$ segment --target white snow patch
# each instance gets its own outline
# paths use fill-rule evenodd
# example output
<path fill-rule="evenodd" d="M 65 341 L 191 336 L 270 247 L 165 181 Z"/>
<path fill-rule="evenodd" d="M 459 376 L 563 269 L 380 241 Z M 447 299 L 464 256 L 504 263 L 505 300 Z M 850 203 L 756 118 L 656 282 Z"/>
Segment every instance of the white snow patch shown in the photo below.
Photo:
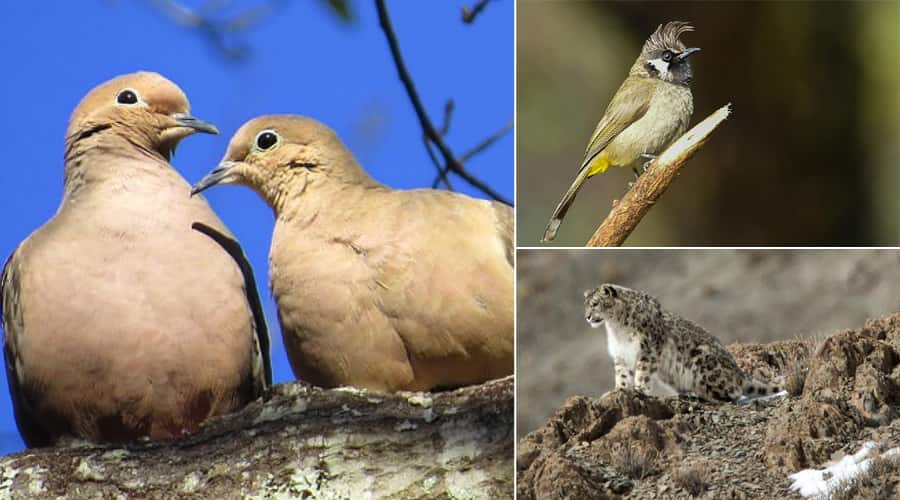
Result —
<path fill-rule="evenodd" d="M 870 454 L 877 445 L 871 441 L 867 441 L 858 452 L 852 455 L 844 456 L 841 460 L 822 469 L 806 469 L 790 475 L 789 477 L 793 482 L 790 489 L 806 497 L 818 495 L 826 495 L 843 481 L 847 481 L 868 470 L 871 464 Z M 900 447 L 888 450 L 880 455 L 884 458 L 890 458 L 900 456 Z"/>

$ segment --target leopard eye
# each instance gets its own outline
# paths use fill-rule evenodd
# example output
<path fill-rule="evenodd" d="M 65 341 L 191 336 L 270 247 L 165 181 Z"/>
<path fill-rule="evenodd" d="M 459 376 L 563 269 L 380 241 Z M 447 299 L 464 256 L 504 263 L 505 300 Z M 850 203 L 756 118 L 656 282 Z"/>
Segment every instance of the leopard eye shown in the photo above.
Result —
<path fill-rule="evenodd" d="M 124 89 L 117 94 L 116 101 L 119 104 L 130 105 L 137 104 L 140 100 L 137 92 L 131 89 Z"/>
<path fill-rule="evenodd" d="M 266 150 L 270 149 L 278 143 L 280 138 L 273 130 L 264 130 L 259 133 L 256 138 L 255 143 L 257 148 L 261 150 Z"/>

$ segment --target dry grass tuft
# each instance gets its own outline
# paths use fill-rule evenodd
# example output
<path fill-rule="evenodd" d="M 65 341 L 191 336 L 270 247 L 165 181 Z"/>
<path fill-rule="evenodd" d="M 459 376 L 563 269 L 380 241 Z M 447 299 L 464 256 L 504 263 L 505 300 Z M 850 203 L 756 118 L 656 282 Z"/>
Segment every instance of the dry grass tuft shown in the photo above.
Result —
<path fill-rule="evenodd" d="M 697 497 L 707 490 L 709 486 L 705 479 L 708 475 L 708 469 L 706 465 L 695 464 L 687 467 L 681 467 L 674 470 L 672 474 L 672 479 L 675 486 L 687 492 L 693 497 Z"/>
<path fill-rule="evenodd" d="M 657 463 L 659 452 L 651 448 L 635 447 L 624 447 L 610 454 L 610 464 L 620 473 L 634 480 L 640 480 L 658 473 L 659 469 Z"/>

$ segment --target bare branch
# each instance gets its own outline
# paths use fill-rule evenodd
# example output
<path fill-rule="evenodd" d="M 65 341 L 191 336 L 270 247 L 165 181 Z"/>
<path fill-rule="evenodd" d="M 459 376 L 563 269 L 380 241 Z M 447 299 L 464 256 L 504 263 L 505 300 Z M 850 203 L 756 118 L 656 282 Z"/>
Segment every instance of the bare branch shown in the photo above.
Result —
<path fill-rule="evenodd" d="M 423 135 L 423 140 L 426 150 L 438 173 L 433 182 L 431 188 L 437 188 L 442 182 L 446 187 L 447 189 L 453 191 L 454 189 L 449 179 L 448 172 L 447 170 L 437 157 L 433 149 L 433 147 L 429 139 Z"/>
<path fill-rule="evenodd" d="M 513 120 L 510 120 L 500 129 L 466 152 L 457 159 L 460 163 L 464 164 L 473 157 L 482 152 L 492 145 L 513 128 Z M 438 169 L 438 174 L 432 185 L 433 188 L 438 186 L 443 181 L 446 183 L 448 169 L 441 165 L 437 165 Z M 429 149 L 429 154 L 433 154 Z M 448 189 L 451 189 L 448 184 Z M 432 156 L 433 162 L 434 157 Z"/>
<path fill-rule="evenodd" d="M 716 129 L 729 115 L 731 111 L 730 102 L 716 111 L 683 135 L 654 160 L 650 168 L 642 175 L 620 201 L 614 204 L 612 210 L 585 246 L 621 246 L 638 224 L 667 188 L 689 159 L 704 145 L 712 131 Z"/>
<path fill-rule="evenodd" d="M 261 4 L 253 6 L 236 15 L 226 19 L 216 19 L 216 14 L 227 8 L 231 2 L 223 0 L 211 1 L 196 10 L 190 8 L 174 0 L 147 0 L 147 3 L 154 7 L 177 24 L 196 32 L 200 35 L 218 52 L 228 61 L 244 61 L 250 53 L 250 47 L 245 41 L 236 39 L 236 35 L 260 23 L 274 15 L 278 7 L 286 2 L 283 0 L 270 0 Z"/>
<path fill-rule="evenodd" d="M 439 130 L 439 134 L 443 137 L 448 134 L 455 105 L 454 101 L 449 98 L 445 104 L 443 122 Z"/>
<path fill-rule="evenodd" d="M 511 119 L 502 127 L 497 131 L 469 150 L 462 154 L 459 158 L 459 162 L 464 164 L 473 157 L 482 152 L 492 145 L 513 129 L 513 120 Z"/>
<path fill-rule="evenodd" d="M 424 144 L 431 159 L 435 166 L 438 173 L 432 184 L 432 188 L 436 188 L 443 182 L 447 189 L 453 191 L 454 189 L 448 177 L 448 170 L 440 162 L 434 152 L 428 137 L 423 135 Z M 445 105 L 443 122 L 439 131 L 442 138 L 448 134 L 455 105 L 453 99 L 448 99 Z"/>
<path fill-rule="evenodd" d="M 469 24 L 473 23 L 475 19 L 484 9 L 491 0 L 480 0 L 471 8 L 464 6 L 462 8 L 462 19 L 464 23 Z"/>
<path fill-rule="evenodd" d="M 378 12 L 380 24 L 384 32 L 400 79 L 412 104 L 424 133 L 430 142 L 435 145 L 443 158 L 447 169 L 460 176 L 474 187 L 493 199 L 511 205 L 511 203 L 485 183 L 467 171 L 450 150 L 434 126 L 423 106 L 411 77 L 405 65 L 399 46 L 384 0 L 376 0 L 376 7 Z"/>

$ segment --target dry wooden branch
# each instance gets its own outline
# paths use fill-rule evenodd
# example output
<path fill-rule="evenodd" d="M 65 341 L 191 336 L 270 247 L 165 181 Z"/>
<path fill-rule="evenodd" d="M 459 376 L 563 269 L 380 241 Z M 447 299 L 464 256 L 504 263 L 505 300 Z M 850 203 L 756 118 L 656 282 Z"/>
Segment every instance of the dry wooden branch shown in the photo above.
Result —
<path fill-rule="evenodd" d="M 706 142 L 710 133 L 720 125 L 731 113 L 731 103 L 720 108 L 683 135 L 654 160 L 649 168 L 635 183 L 622 199 L 615 203 L 611 211 L 587 243 L 589 247 L 622 245 L 638 224 L 667 188 L 686 163 Z"/>
<path fill-rule="evenodd" d="M 385 394 L 348 388 L 325 390 L 297 383 L 275 385 L 265 399 L 252 403 L 239 413 L 211 419 L 200 433 L 180 439 L 116 447 L 84 444 L 30 450 L 0 458 L 0 498 L 368 498 L 511 498 L 513 494 L 514 448 L 513 376 L 449 392 Z"/>

